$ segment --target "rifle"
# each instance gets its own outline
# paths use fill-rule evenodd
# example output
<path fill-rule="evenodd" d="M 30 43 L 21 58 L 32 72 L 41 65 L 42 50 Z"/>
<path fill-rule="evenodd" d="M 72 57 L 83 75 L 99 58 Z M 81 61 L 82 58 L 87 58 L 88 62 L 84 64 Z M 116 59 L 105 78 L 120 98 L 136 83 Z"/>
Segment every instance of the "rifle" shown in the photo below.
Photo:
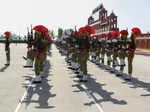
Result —
<path fill-rule="evenodd" d="M 27 36 L 28 40 L 27 38 L 28 42 L 27 40 L 28 48 L 32 48 L 33 42 L 33 37 L 32 24 L 31 26 L 31 32 L 29 32 L 29 28 L 27 28 L 28 32 Z"/>
<path fill-rule="evenodd" d="M 30 44 L 29 40 L 30 42 L 30 37 L 29 28 L 27 26 L 27 48 L 29 48 L 29 42 Z"/>
<path fill-rule="evenodd" d="M 31 37 L 30 37 L 33 42 L 33 35 L 32 24 L 31 27 Z"/>

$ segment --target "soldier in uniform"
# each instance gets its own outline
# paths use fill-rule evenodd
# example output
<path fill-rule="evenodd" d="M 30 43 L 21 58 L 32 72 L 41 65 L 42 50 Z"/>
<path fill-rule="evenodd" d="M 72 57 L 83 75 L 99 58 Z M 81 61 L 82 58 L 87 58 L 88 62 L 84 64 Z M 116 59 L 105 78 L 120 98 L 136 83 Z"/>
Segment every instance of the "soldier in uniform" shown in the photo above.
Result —
<path fill-rule="evenodd" d="M 104 34 L 100 35 L 102 36 L 101 39 L 101 65 L 104 66 L 105 58 L 106 50 L 105 52 L 106 44 L 106 38 Z"/>
<path fill-rule="evenodd" d="M 100 63 L 99 52 L 98 48 L 99 50 L 99 45 L 97 36 L 95 36 L 94 39 L 94 47 L 93 45 L 94 49 L 95 56 L 94 59 L 94 63 L 97 65 L 101 64 Z"/>
<path fill-rule="evenodd" d="M 6 59 L 6 64 L 4 65 L 9 66 L 10 64 L 10 46 L 11 38 L 11 34 L 12 33 L 8 32 L 3 33 L 5 34 L 6 42 L 5 40 L 5 45 Z"/>
<path fill-rule="evenodd" d="M 47 46 L 47 44 L 46 39 L 50 40 L 49 39 L 48 35 L 47 37 L 48 33 L 48 29 L 45 27 L 41 25 L 37 25 L 39 26 L 36 26 L 32 29 L 35 30 L 35 43 L 34 43 L 36 50 L 35 63 L 34 67 L 35 73 L 35 77 L 33 81 L 33 83 L 41 83 L 42 79 L 41 81 L 41 76 L 40 72 L 41 73 L 43 69 L 43 64 L 45 57 L 44 58 L 45 54 L 45 50 Z"/>
<path fill-rule="evenodd" d="M 77 74 L 78 67 L 79 69 L 78 60 L 78 51 L 77 53 L 79 46 L 77 44 L 77 36 L 76 32 L 72 32 L 71 39 L 72 37 L 72 45 L 71 43 L 72 53 L 73 53 L 72 56 L 72 67 L 74 71 L 75 69 Z"/>
<path fill-rule="evenodd" d="M 123 73 L 125 65 L 126 49 L 127 49 L 127 41 L 128 31 L 126 30 L 122 30 L 121 32 L 120 30 L 121 37 L 119 43 L 119 51 L 120 65 L 120 69 L 118 73 L 117 72 L 117 76 L 121 76 Z"/>
<path fill-rule="evenodd" d="M 94 43 L 94 39 L 95 37 L 94 36 L 89 39 L 90 46 L 90 50 L 89 48 L 90 54 L 89 52 L 90 56 L 91 57 L 89 57 L 91 62 L 94 62 L 95 58 L 95 54 L 94 50 L 95 52 Z"/>
<path fill-rule="evenodd" d="M 94 36 L 92 40 L 93 41 L 92 44 L 92 62 L 95 63 L 97 62 L 97 37 Z"/>
<path fill-rule="evenodd" d="M 40 70 L 40 74 L 41 78 L 44 78 L 45 77 L 44 72 L 46 72 L 47 66 L 47 55 L 50 45 L 51 47 L 52 42 L 52 38 L 48 33 L 48 32 L 44 34 L 42 35 L 44 35 L 43 42 L 44 46 L 43 49 L 42 53 L 43 51 L 43 59 L 41 63 Z"/>
<path fill-rule="evenodd" d="M 126 77 L 126 80 L 131 80 L 132 76 L 133 68 L 132 62 L 133 64 L 134 54 L 136 49 L 135 40 L 137 36 L 141 34 L 141 30 L 138 28 L 133 28 L 132 31 L 131 38 L 130 36 L 130 41 L 128 43 L 128 77 Z"/>
<path fill-rule="evenodd" d="M 25 68 L 30 68 L 30 67 L 33 67 L 34 58 L 35 58 L 35 53 L 36 52 L 35 49 L 33 48 L 34 46 L 33 46 L 34 45 L 34 40 L 33 40 L 33 32 L 31 28 L 31 33 L 29 33 L 29 31 L 28 31 L 28 35 L 27 36 L 28 36 L 28 40 L 27 40 L 27 48 L 28 48 L 28 51 L 27 51 L 27 58 L 24 57 L 25 60 L 26 60 L 26 64 L 24 65 Z M 32 27 L 31 27 L 32 28 Z"/>
<path fill-rule="evenodd" d="M 107 65 L 106 70 L 110 70 L 111 68 L 112 56 L 111 58 L 112 54 L 112 44 L 111 33 L 108 33 L 107 36 L 106 45 L 106 49 L 107 61 Z"/>
<path fill-rule="evenodd" d="M 96 64 L 99 65 L 100 63 L 100 49 L 101 45 L 100 47 L 100 42 L 97 36 L 96 39 L 96 46 L 95 44 L 96 50 Z"/>
<path fill-rule="evenodd" d="M 112 54 L 113 60 L 113 67 L 111 71 L 112 73 L 116 73 L 116 68 L 119 64 L 118 63 L 118 58 L 117 60 L 118 56 L 118 50 L 119 46 L 117 45 L 119 45 L 118 40 L 119 35 L 120 35 L 118 31 L 113 31 L 115 32 L 112 32 L 111 36 L 112 34 L 112 52 L 113 56 Z"/>
<path fill-rule="evenodd" d="M 79 42 L 80 56 L 80 69 L 82 72 L 83 77 L 81 78 L 80 82 L 87 82 L 87 62 L 89 54 L 88 55 L 90 46 L 89 40 L 90 34 L 94 34 L 95 32 L 93 28 L 89 26 L 87 26 L 83 28 L 80 28 L 79 33 L 80 37 Z"/>

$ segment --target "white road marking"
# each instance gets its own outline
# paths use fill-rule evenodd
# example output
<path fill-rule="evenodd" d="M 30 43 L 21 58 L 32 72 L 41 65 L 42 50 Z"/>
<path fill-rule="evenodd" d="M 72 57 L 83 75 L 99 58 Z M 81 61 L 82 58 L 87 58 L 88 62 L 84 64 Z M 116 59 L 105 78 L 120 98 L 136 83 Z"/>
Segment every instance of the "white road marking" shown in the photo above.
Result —
<path fill-rule="evenodd" d="M 16 108 L 14 112 L 19 112 L 19 110 L 25 98 L 27 97 L 29 89 L 31 88 L 29 87 L 32 87 L 33 80 L 32 78 L 30 85 L 28 85 L 28 87 L 25 92 L 21 99 L 20 101 L 19 99 L 19 103 Z M 48 60 L 51 58 L 48 56 L 47 59 Z"/>
<path fill-rule="evenodd" d="M 104 112 L 104 111 L 100 105 L 96 102 L 94 98 L 90 93 L 84 84 L 81 85 L 81 86 L 87 94 L 92 101 L 93 101 L 100 112 Z"/>
<path fill-rule="evenodd" d="M 29 85 L 21 99 L 20 101 L 19 99 L 19 103 L 16 108 L 14 112 L 19 112 L 19 110 L 25 98 L 27 97 L 29 89 L 31 88 L 29 87 L 32 87 L 33 78 L 30 85 Z"/>

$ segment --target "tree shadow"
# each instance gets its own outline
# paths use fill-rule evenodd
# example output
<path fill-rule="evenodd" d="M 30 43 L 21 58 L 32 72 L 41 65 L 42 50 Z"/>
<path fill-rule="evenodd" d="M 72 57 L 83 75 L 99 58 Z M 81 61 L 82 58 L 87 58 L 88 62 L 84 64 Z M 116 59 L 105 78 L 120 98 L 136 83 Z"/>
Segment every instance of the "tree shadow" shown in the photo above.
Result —
<path fill-rule="evenodd" d="M 88 82 L 84 84 L 87 89 L 96 102 L 100 104 L 103 102 L 113 102 L 111 103 L 121 105 L 125 105 L 128 103 L 124 100 L 118 99 L 112 97 L 112 96 L 114 93 L 115 92 L 110 92 L 106 90 L 103 89 L 103 85 L 104 86 L 107 84 L 102 84 L 98 82 L 95 81 L 97 80 L 91 77 L 89 77 Z M 72 87 L 76 87 L 80 90 L 76 90 L 72 92 L 80 92 L 84 91 L 84 90 L 81 85 L 81 83 L 79 83 L 77 84 L 72 86 Z M 87 103 L 83 104 L 85 105 L 90 106 L 93 104 L 96 104 L 92 101 Z M 96 98 L 94 94 L 96 94 L 100 96 L 101 97 L 103 98 L 101 99 Z M 76 80 L 75 82 L 77 82 Z"/>
<path fill-rule="evenodd" d="M 10 66 L 7 65 L 3 66 L 1 69 L 0 67 L 0 72 L 3 72 Z"/>

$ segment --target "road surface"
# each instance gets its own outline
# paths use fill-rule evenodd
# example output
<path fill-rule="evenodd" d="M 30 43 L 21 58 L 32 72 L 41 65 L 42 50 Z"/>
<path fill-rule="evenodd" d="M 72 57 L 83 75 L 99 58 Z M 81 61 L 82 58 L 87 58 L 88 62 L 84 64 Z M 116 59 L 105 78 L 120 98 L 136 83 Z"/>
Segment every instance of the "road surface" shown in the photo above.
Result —
<path fill-rule="evenodd" d="M 0 44 L 0 105 L 0 112 L 150 112 L 150 57 L 146 56 L 136 55 L 134 61 L 133 81 L 129 82 L 124 80 L 125 76 L 121 77 L 117 77 L 113 74 L 110 73 L 90 62 L 88 62 L 88 66 L 89 80 L 87 84 L 79 83 L 78 78 L 74 77 L 77 76 L 71 70 L 67 68 L 67 65 L 64 59 L 65 57 L 61 56 L 58 51 L 54 45 L 52 47 L 52 56 L 48 56 L 48 64 L 47 69 L 49 70 L 45 73 L 47 77 L 43 79 L 43 84 L 31 85 L 31 81 L 34 74 L 34 68 L 22 68 L 26 61 L 21 57 L 26 55 L 26 44 L 11 44 L 11 64 L 9 67 L 5 67 L 6 59 L 4 49 L 4 44 Z M 127 73 L 127 67 L 125 71 Z"/>

